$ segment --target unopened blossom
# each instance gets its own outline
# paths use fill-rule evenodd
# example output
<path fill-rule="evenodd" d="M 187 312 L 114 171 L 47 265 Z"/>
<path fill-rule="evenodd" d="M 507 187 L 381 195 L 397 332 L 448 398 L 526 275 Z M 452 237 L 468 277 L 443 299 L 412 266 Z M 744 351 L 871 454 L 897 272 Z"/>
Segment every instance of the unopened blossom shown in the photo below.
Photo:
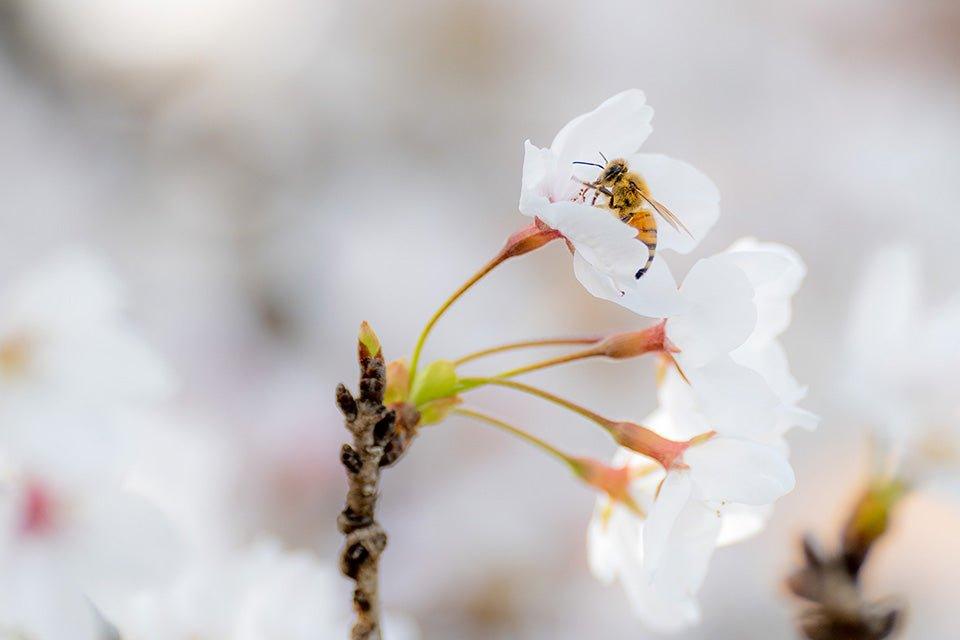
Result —
<path fill-rule="evenodd" d="M 661 252 L 667 250 L 686 253 L 692 250 L 715 223 L 719 215 L 719 194 L 713 183 L 692 166 L 659 154 L 641 154 L 638 150 L 650 133 L 653 110 L 646 104 L 644 94 L 638 90 L 629 90 L 612 97 L 595 109 L 572 120 L 558 133 L 549 148 L 539 148 L 526 141 L 520 204 L 521 212 L 560 232 L 573 250 L 575 275 L 592 295 L 616 302 L 642 315 L 663 318 L 677 309 L 676 283 Z M 630 170 L 638 172 L 649 186 L 650 194 L 670 209 L 689 231 L 690 236 L 658 218 L 658 252 L 648 271 L 638 280 L 637 271 L 647 263 L 648 247 L 637 238 L 637 229 L 623 222 L 610 210 L 593 205 L 593 193 L 581 183 L 596 180 L 601 169 L 573 163 L 578 162 L 604 163 L 603 157 L 625 159 Z"/>
<path fill-rule="evenodd" d="M 32 403 L 68 402 L 98 405 L 150 401 L 165 397 L 172 389 L 172 377 L 165 365 L 132 329 L 123 314 L 123 302 L 119 282 L 100 260 L 90 253 L 74 250 L 54 256 L 39 267 L 8 284 L 0 293 L 0 394 L 4 411 Z"/>
<path fill-rule="evenodd" d="M 275 541 L 261 541 L 249 547 L 220 554 L 214 553 L 204 562 L 194 564 L 176 581 L 166 588 L 141 592 L 131 597 L 125 606 L 112 613 L 111 620 L 125 640 L 193 640 L 199 638 L 228 638 L 232 640 L 306 640 L 347 637 L 349 625 L 348 597 L 343 593 L 345 585 L 333 567 L 323 565 L 309 553 L 285 551 Z M 386 616 L 384 637 L 393 640 L 414 640 L 419 635 L 414 624 L 402 618 Z"/>
<path fill-rule="evenodd" d="M 589 560 L 594 574 L 605 583 L 620 580 L 637 615 L 653 629 L 663 632 L 675 631 L 699 622 L 699 610 L 695 596 L 705 577 L 715 546 L 737 542 L 761 529 L 768 506 L 794 488 L 794 475 L 783 451 L 776 447 L 741 439 L 715 435 L 695 440 L 668 469 L 652 466 L 650 459 L 621 448 L 614 460 L 614 466 L 631 470 L 629 492 L 633 505 L 617 500 L 615 493 L 599 500 L 588 533 Z M 674 432 L 671 416 L 661 409 L 646 421 L 661 434 Z"/>
<path fill-rule="evenodd" d="M 888 466 L 877 471 L 898 473 L 912 482 L 932 481 L 955 489 L 960 486 L 960 402 L 956 390 L 956 382 L 960 377 L 960 294 L 955 294 L 936 306 L 925 303 L 922 290 L 922 269 L 916 252 L 906 248 L 888 247 L 878 252 L 867 263 L 855 297 L 847 332 L 842 392 L 844 400 L 858 418 L 874 429 Z"/>

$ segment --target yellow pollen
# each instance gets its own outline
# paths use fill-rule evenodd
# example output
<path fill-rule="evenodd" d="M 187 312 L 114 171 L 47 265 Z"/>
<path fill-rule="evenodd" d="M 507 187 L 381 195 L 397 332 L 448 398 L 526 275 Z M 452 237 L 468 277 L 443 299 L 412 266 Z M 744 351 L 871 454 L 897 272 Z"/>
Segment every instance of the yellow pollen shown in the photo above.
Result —
<path fill-rule="evenodd" d="M 24 335 L 20 334 L 7 337 L 0 344 L 0 373 L 10 376 L 21 375 L 26 372 L 30 359 L 31 346 L 29 338 Z"/>
<path fill-rule="evenodd" d="M 606 528 L 613 513 L 613 503 L 611 500 L 607 500 L 602 509 L 600 514 L 600 518 L 602 526 Z"/>

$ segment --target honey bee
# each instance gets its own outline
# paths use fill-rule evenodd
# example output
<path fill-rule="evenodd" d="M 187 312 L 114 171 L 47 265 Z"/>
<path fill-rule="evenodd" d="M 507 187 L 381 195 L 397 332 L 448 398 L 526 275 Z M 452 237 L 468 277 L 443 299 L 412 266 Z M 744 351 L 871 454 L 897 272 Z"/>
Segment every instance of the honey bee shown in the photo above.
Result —
<path fill-rule="evenodd" d="M 639 280 L 649 269 L 654 259 L 657 247 L 657 224 L 654 213 L 658 214 L 674 228 L 693 237 L 689 230 L 666 206 L 654 199 L 646 182 L 640 174 L 629 169 L 628 164 L 624 159 L 607 160 L 601 153 L 606 165 L 587 162 L 576 162 L 572 163 L 599 167 L 602 171 L 594 182 L 579 181 L 587 188 L 581 193 L 585 196 L 586 191 L 591 189 L 595 192 L 592 202 L 595 206 L 600 195 L 606 197 L 599 205 L 612 211 L 621 221 L 638 230 L 637 239 L 644 243 L 648 250 L 647 262 L 635 273 L 635 278 Z"/>

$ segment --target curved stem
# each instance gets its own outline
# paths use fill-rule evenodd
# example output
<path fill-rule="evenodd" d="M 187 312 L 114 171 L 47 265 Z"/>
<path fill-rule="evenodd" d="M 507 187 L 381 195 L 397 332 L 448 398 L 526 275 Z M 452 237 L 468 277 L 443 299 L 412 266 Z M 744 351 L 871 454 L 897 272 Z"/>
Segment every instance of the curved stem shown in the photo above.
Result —
<path fill-rule="evenodd" d="M 445 301 L 430 318 L 424 327 L 419 336 L 411 358 L 410 373 L 410 379 L 414 380 L 419 359 L 426 340 L 433 328 L 442 316 L 463 294 L 500 264 L 508 257 L 501 252 L 487 263 L 453 293 Z"/>
<path fill-rule="evenodd" d="M 442 315 L 465 293 L 480 280 L 500 264 L 508 259 L 520 256 L 540 248 L 550 242 L 562 236 L 557 230 L 541 227 L 534 223 L 513 234 L 509 237 L 501 250 L 487 263 L 445 300 L 438 310 L 432 315 L 423 329 L 415 345 L 410 364 L 410 379 L 415 380 L 418 364 L 423 347 L 431 331 Z"/>
<path fill-rule="evenodd" d="M 470 388 L 486 385 L 495 385 L 514 389 L 543 399 L 563 407 L 597 424 L 609 432 L 617 422 L 606 418 L 576 403 L 534 386 L 515 381 L 498 378 L 465 378 L 461 381 L 467 384 L 475 383 Z"/>
<path fill-rule="evenodd" d="M 580 467 L 575 459 L 552 445 L 526 431 L 497 418 L 468 408 L 456 408 L 453 413 L 474 419 L 494 426 L 524 440 L 561 461 L 576 471 Z"/>
<path fill-rule="evenodd" d="M 465 391 L 489 384 L 511 388 L 550 401 L 594 422 L 602 428 L 620 445 L 659 462 L 665 469 L 669 469 L 688 447 L 699 444 L 715 436 L 715 432 L 709 431 L 685 441 L 677 441 L 666 438 L 646 427 L 631 422 L 610 420 L 578 404 L 534 386 L 501 378 L 463 378 L 461 391 Z"/>
<path fill-rule="evenodd" d="M 580 351 L 536 362 L 499 373 L 493 377 L 503 379 L 510 378 L 535 371 L 585 359 L 606 355 L 605 349 L 595 347 L 591 347 Z"/>
<path fill-rule="evenodd" d="M 454 365 L 457 366 L 491 355 L 526 348 L 548 346 L 587 345 L 595 344 L 601 341 L 603 337 L 582 337 L 580 338 L 553 338 L 512 342 L 503 344 L 469 353 L 454 361 Z"/>

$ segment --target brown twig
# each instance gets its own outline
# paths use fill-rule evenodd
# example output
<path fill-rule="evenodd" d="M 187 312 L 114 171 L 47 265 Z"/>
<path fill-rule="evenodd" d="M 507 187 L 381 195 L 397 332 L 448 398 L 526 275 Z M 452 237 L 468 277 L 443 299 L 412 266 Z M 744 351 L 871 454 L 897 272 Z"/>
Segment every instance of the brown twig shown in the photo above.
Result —
<path fill-rule="evenodd" d="M 864 597 L 861 581 L 862 568 L 875 545 L 887 531 L 892 510 L 905 490 L 901 484 L 893 482 L 874 485 L 864 492 L 855 505 L 842 532 L 840 549 L 832 555 L 820 551 L 812 537 L 803 540 L 804 565 L 788 577 L 787 586 L 793 594 L 809 603 L 798 618 L 798 627 L 804 637 L 813 640 L 883 640 L 893 636 L 903 616 L 903 607 L 893 599 L 870 601 Z"/>
<path fill-rule="evenodd" d="M 345 507 L 338 519 L 338 528 L 346 537 L 340 560 L 341 572 L 356 583 L 353 598 L 356 617 L 350 636 L 352 640 L 381 640 L 378 560 L 387 545 L 387 534 L 375 518 L 381 469 L 394 464 L 405 451 L 413 437 L 419 417 L 415 410 L 405 405 L 387 408 L 383 403 L 386 381 L 386 369 L 379 342 L 365 323 L 361 329 L 358 356 L 360 368 L 359 393 L 356 399 L 343 384 L 337 385 L 336 402 L 344 416 L 347 430 L 353 435 L 353 444 L 343 444 L 340 459 L 346 470 L 349 485 Z"/>

